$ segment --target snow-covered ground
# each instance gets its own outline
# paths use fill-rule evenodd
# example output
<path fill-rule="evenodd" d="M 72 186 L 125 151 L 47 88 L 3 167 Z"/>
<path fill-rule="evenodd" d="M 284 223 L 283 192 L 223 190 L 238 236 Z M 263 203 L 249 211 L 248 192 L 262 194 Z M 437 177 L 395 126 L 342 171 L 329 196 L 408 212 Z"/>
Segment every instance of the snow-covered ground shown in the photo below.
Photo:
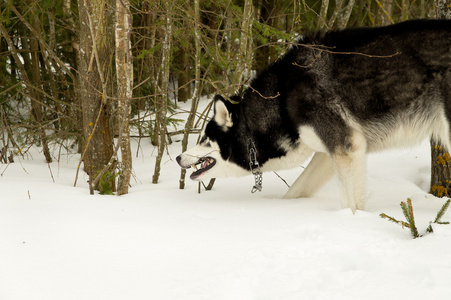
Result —
<path fill-rule="evenodd" d="M 139 299 L 297 299 L 379 299 L 451 299 L 451 225 L 435 226 L 432 234 L 413 240 L 408 230 L 380 218 L 382 212 L 403 220 L 399 203 L 411 197 L 418 228 L 422 234 L 445 201 L 427 194 L 429 175 L 429 143 L 425 142 L 417 148 L 385 152 L 368 157 L 368 174 L 367 209 L 353 215 L 350 210 L 340 208 L 337 183 L 334 179 L 313 198 L 286 200 L 279 199 L 288 188 L 273 172 L 263 174 L 263 192 L 252 194 L 253 176 L 217 180 L 213 191 L 197 193 L 197 183 L 188 180 L 186 190 L 178 190 L 179 169 L 174 158 L 180 151 L 180 141 L 169 146 L 170 157 L 164 157 L 160 184 L 151 184 L 155 152 L 148 140 L 142 140 L 140 149 L 134 140 L 134 177 L 129 194 L 124 196 L 89 195 L 85 175 L 81 172 L 77 187 L 73 187 L 79 155 L 65 153 L 58 162 L 46 165 L 38 149 L 32 149 L 27 159 L 16 157 L 14 164 L 0 166 L 0 300 Z M 279 173 L 289 184 L 302 172 L 300 168 Z M 451 213 L 447 212 L 443 220 L 451 221 Z"/>

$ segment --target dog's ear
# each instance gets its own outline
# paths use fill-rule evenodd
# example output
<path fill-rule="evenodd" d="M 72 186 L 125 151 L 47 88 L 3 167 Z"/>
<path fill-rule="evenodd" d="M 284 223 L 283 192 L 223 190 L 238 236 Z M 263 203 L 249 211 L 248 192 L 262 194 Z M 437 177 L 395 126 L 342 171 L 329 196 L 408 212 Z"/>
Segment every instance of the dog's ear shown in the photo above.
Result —
<path fill-rule="evenodd" d="M 214 99 L 214 116 L 213 118 L 218 125 L 225 128 L 226 130 L 231 127 L 233 126 L 232 117 L 232 115 L 227 106 L 227 100 L 225 100 L 222 96 L 218 95 L 216 95 Z"/>

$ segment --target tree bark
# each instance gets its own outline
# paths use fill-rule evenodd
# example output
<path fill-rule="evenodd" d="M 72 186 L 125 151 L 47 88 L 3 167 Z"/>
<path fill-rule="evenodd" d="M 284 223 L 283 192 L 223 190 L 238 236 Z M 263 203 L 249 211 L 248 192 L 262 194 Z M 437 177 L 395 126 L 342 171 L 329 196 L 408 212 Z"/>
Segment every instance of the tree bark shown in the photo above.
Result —
<path fill-rule="evenodd" d="M 194 0 L 194 31 L 195 55 L 194 59 L 195 69 L 195 77 L 194 90 L 193 95 L 191 99 L 191 109 L 187 121 L 185 125 L 184 133 L 182 141 L 182 152 L 187 150 L 188 143 L 188 139 L 191 129 L 192 129 L 198 106 L 199 98 L 200 82 L 201 48 L 200 44 L 201 42 L 200 19 L 200 7 L 199 0 Z M 186 169 L 182 168 L 179 183 L 179 188 L 184 189 L 185 185 L 185 181 Z"/>
<path fill-rule="evenodd" d="M 91 185 L 98 174 L 108 163 L 113 154 L 113 141 L 110 126 L 111 103 L 108 94 L 108 83 L 106 79 L 110 80 L 111 68 L 114 46 L 114 40 L 111 34 L 113 25 L 112 17 L 114 4 L 113 0 L 78 0 L 80 20 L 80 29 L 79 33 L 80 47 L 79 77 L 80 95 L 82 100 L 84 144 L 84 152 L 83 157 L 84 169 L 89 176 L 90 190 L 92 195 L 94 190 L 99 190 L 99 184 Z M 104 184 L 108 184 L 107 190 L 115 191 L 115 183 L 113 179 Z M 114 169 L 109 169 L 110 176 L 114 174 Z"/>
<path fill-rule="evenodd" d="M 322 0 L 322 2 L 319 15 L 318 18 L 317 28 L 320 29 L 326 29 L 327 24 L 326 19 L 327 21 L 327 15 L 329 7 L 329 0 Z"/>
<path fill-rule="evenodd" d="M 252 33 L 253 11 L 253 7 L 252 0 L 246 0 L 244 4 L 243 18 L 242 20 L 241 27 L 240 48 L 239 48 L 241 60 L 237 64 L 235 72 L 234 72 L 228 89 L 226 94 L 232 94 L 236 92 L 241 85 L 243 78 L 250 76 L 250 69 L 252 66 Z"/>
<path fill-rule="evenodd" d="M 346 6 L 338 17 L 337 22 L 338 28 L 342 29 L 346 27 L 349 21 L 350 16 L 353 8 L 355 4 L 355 0 L 349 0 L 347 6 Z"/>
<path fill-rule="evenodd" d="M 131 47 L 130 41 L 132 21 L 132 16 L 130 12 L 130 4 L 129 0 L 116 0 L 116 26 L 115 30 L 116 38 L 116 66 L 117 82 L 118 114 L 119 138 L 121 153 L 121 162 L 120 162 L 117 192 L 118 195 L 127 194 L 130 181 L 132 165 L 132 159 L 130 143 L 130 136 L 129 121 L 131 110 L 130 102 L 132 97 L 133 77 L 133 65 Z"/>
<path fill-rule="evenodd" d="M 434 1 L 436 12 L 436 18 L 439 19 L 451 19 L 451 0 L 436 0 Z"/>
<path fill-rule="evenodd" d="M 403 21 L 408 20 L 410 12 L 410 0 L 401 0 L 401 21 Z"/>
<path fill-rule="evenodd" d="M 164 0 L 165 18 L 165 24 L 164 37 L 162 47 L 162 52 L 160 76 L 158 76 L 160 79 L 158 86 L 160 94 L 157 98 L 156 107 L 156 121 L 155 126 L 158 131 L 158 136 L 154 137 L 158 140 L 158 153 L 156 159 L 154 173 L 152 180 L 154 184 L 158 183 L 161 167 L 161 162 L 166 145 L 166 138 L 167 128 L 166 120 L 168 96 L 167 92 L 168 88 L 170 67 L 171 63 L 170 59 L 172 51 L 172 20 L 170 14 L 172 6 L 171 0 Z"/>
<path fill-rule="evenodd" d="M 355 4 L 355 0 L 349 0 L 346 6 L 344 7 L 343 8 L 345 0 L 337 0 L 335 1 L 336 5 L 335 10 L 334 10 L 327 26 L 332 29 L 335 23 L 337 28 L 342 29 L 346 27 L 350 17 L 353 8 Z"/>
<path fill-rule="evenodd" d="M 392 18 L 393 6 L 393 0 L 376 0 L 377 6 L 376 12 L 375 15 L 375 24 L 378 26 L 383 26 L 388 25 L 394 23 Z"/>

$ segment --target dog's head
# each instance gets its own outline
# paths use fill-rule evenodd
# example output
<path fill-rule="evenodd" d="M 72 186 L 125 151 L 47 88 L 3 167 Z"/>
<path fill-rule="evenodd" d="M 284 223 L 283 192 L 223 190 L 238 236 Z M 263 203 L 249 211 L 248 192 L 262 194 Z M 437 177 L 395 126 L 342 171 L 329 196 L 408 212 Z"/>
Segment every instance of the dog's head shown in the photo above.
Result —
<path fill-rule="evenodd" d="M 250 173 L 244 166 L 243 168 L 243 163 L 236 161 L 233 147 L 238 146 L 236 142 L 241 138 L 237 136 L 236 125 L 239 104 L 233 104 L 220 96 L 216 96 L 214 100 L 214 115 L 207 125 L 200 141 L 199 144 L 179 155 L 176 160 L 181 167 L 187 169 L 192 167 L 196 170 L 190 176 L 191 179 L 200 181 L 209 179 L 236 176 L 242 176 Z"/>

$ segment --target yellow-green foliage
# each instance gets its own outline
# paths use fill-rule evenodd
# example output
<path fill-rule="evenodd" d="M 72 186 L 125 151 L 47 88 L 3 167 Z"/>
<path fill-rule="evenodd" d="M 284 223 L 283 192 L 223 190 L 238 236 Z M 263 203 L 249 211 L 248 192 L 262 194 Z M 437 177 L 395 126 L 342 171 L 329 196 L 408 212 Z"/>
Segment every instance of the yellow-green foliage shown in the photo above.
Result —
<path fill-rule="evenodd" d="M 115 178 L 120 174 L 118 173 L 115 174 L 108 171 L 101 176 L 99 183 L 99 193 L 102 195 L 114 195 Z"/>
<path fill-rule="evenodd" d="M 443 153 L 443 155 L 439 155 L 437 159 L 437 164 L 441 164 L 445 165 L 445 164 L 450 162 L 451 161 L 451 157 L 449 153 Z"/>
<path fill-rule="evenodd" d="M 448 193 L 447 188 L 444 188 L 446 187 L 440 185 L 436 185 L 434 184 L 431 188 L 432 192 L 438 197 L 443 197 L 443 195 L 447 195 Z M 448 179 L 447 182 L 449 182 Z"/>

